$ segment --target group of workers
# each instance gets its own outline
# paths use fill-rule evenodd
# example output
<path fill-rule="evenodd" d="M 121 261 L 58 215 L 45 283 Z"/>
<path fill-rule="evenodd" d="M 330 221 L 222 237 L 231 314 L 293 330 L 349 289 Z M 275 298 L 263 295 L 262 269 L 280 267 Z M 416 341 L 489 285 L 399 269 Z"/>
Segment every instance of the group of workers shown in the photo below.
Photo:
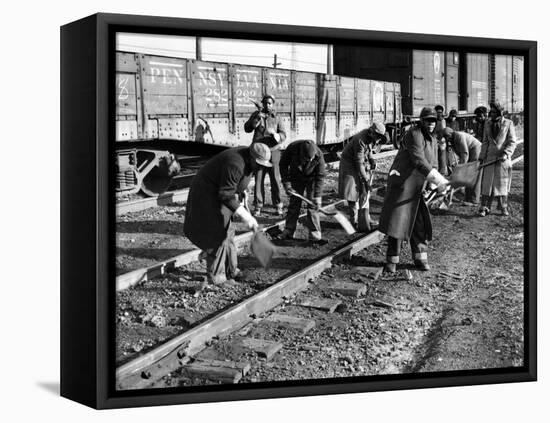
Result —
<path fill-rule="evenodd" d="M 359 231 L 367 231 L 378 224 L 378 230 L 389 236 L 384 272 L 395 273 L 403 240 L 410 242 L 415 265 L 420 270 L 429 270 L 427 244 L 432 238 L 432 227 L 429 210 L 424 199 L 424 192 L 427 186 L 443 193 L 449 186 L 448 176 L 453 166 L 451 157 L 456 154 L 458 163 L 477 161 L 493 163 L 485 168 L 475 188 L 470 188 L 466 193 L 466 200 L 476 204 L 481 193 L 480 215 L 485 216 L 490 210 L 493 198 L 497 197 L 499 207 L 504 215 L 508 214 L 507 199 L 511 178 L 511 157 L 516 144 L 514 127 L 511 121 L 503 117 L 502 107 L 496 102 L 490 104 L 489 120 L 486 107 L 477 107 L 473 134 L 460 131 L 452 123 L 446 124 L 441 106 L 422 108 L 418 124 L 411 124 L 405 134 L 388 174 L 387 187 L 379 223 L 370 219 L 368 197 L 376 164 L 373 155 L 373 147 L 387 137 L 384 124 L 377 122 L 353 136 L 343 149 L 340 160 L 338 190 L 340 197 L 347 200 L 350 220 Z M 285 227 L 279 238 L 287 239 L 294 238 L 303 196 L 308 199 L 306 224 L 312 242 L 321 242 L 322 236 L 319 214 L 327 166 L 322 152 L 313 140 L 298 140 L 290 143 L 283 152 L 280 148 L 287 137 L 281 120 L 274 109 L 275 99 L 272 95 L 265 95 L 262 100 L 262 107 L 253 113 L 245 124 L 245 132 L 253 133 L 251 146 L 233 148 L 220 153 L 207 162 L 194 177 L 187 202 L 184 229 L 186 236 L 203 251 L 207 266 L 208 282 L 219 284 L 239 276 L 232 220 L 234 215 L 244 221 L 249 229 L 258 230 L 257 218 L 264 212 L 264 181 L 267 174 L 270 178 L 272 203 L 278 215 L 284 215 L 280 189 L 281 184 L 289 198 Z M 254 174 L 255 180 L 253 213 L 248 208 L 247 188 Z"/>

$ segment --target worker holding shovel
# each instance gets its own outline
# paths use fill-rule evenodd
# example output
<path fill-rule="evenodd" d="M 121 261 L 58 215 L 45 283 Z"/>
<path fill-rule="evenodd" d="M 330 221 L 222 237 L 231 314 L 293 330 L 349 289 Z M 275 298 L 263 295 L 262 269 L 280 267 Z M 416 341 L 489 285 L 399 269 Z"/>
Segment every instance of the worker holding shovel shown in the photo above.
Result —
<path fill-rule="evenodd" d="M 323 154 L 312 140 L 297 140 L 288 145 L 280 160 L 280 170 L 283 186 L 290 198 L 284 231 L 281 235 L 281 239 L 292 239 L 297 226 L 302 201 L 300 197 L 305 194 L 310 203 L 307 209 L 306 225 L 309 230 L 309 238 L 314 241 L 320 241 L 322 237 L 319 212 L 321 206 L 323 186 L 326 175 L 326 166 Z"/>
<path fill-rule="evenodd" d="M 368 128 L 361 131 L 352 137 L 343 150 L 340 162 L 339 173 L 339 196 L 348 202 L 349 215 L 351 223 L 361 232 L 368 232 L 376 223 L 371 220 L 369 211 L 368 194 L 371 189 L 373 172 L 376 167 L 376 163 L 372 155 L 372 149 L 381 139 L 385 139 L 385 125 L 379 122 L 376 122 Z"/>
<path fill-rule="evenodd" d="M 434 109 L 425 106 L 420 112 L 420 123 L 405 134 L 401 147 L 395 158 L 390 170 L 387 181 L 387 191 L 382 209 L 379 230 L 388 236 L 388 245 L 385 272 L 394 273 L 399 262 L 402 241 L 406 240 L 410 242 L 416 268 L 425 271 L 429 270 L 427 250 L 427 244 L 432 238 L 432 225 L 428 208 L 423 197 L 423 191 L 427 184 L 433 185 L 438 192 L 445 192 L 448 188 L 449 181 L 438 172 L 438 144 L 435 131 L 437 118 Z"/>

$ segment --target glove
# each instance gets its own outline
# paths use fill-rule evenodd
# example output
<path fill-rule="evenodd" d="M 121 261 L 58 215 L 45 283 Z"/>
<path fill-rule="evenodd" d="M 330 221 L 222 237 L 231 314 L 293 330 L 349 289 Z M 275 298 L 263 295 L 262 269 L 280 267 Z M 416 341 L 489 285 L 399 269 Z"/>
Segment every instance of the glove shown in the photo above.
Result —
<path fill-rule="evenodd" d="M 320 209 L 322 205 L 322 198 L 320 197 L 316 197 L 312 199 L 317 209 Z"/>
<path fill-rule="evenodd" d="M 504 152 L 501 156 L 500 158 L 499 156 L 499 160 L 504 162 L 505 161 L 508 159 L 508 155 L 505 153 Z"/>
<path fill-rule="evenodd" d="M 242 221 L 246 223 L 248 229 L 253 229 L 255 232 L 258 228 L 258 223 L 254 217 L 242 206 L 239 206 L 235 212 L 234 214 L 239 217 Z"/>
<path fill-rule="evenodd" d="M 436 188 L 439 193 L 446 191 L 449 185 L 449 181 L 434 168 L 428 173 L 427 178 L 428 183 L 432 183 L 436 185 L 437 188 Z"/>
<path fill-rule="evenodd" d="M 281 137 L 279 133 L 275 133 L 271 135 L 273 136 L 273 137 L 277 143 L 280 143 Z"/>

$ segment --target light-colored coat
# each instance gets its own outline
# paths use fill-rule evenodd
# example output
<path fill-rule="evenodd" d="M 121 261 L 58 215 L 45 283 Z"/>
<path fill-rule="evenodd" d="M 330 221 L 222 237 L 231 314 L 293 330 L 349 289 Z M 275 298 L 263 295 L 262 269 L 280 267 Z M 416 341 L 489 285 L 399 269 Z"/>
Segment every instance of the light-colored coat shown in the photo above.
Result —
<path fill-rule="evenodd" d="M 481 185 L 481 194 L 487 196 L 501 196 L 508 195 L 511 186 L 512 170 L 511 158 L 517 144 L 517 140 L 514 126 L 511 120 L 505 118 L 501 118 L 501 123 L 499 132 L 496 137 L 493 137 L 491 119 L 486 120 L 483 135 L 483 140 L 481 149 L 480 158 L 483 162 L 489 162 L 505 156 L 505 160 L 483 168 L 483 173 Z"/>

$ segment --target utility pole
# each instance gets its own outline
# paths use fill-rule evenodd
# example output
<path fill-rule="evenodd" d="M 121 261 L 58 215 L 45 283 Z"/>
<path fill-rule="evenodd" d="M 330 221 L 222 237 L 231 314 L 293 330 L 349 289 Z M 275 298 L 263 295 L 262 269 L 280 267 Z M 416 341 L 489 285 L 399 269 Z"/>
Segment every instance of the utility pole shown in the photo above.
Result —
<path fill-rule="evenodd" d="M 329 44 L 327 46 L 327 74 L 331 75 L 332 73 L 333 75 L 333 45 Z"/>
<path fill-rule="evenodd" d="M 274 54 L 274 58 L 273 67 L 276 68 L 277 68 L 277 66 L 282 64 L 281 62 L 277 62 L 277 54 Z"/>
<path fill-rule="evenodd" d="M 196 37 L 196 60 L 202 60 L 202 38 L 200 37 Z"/>

